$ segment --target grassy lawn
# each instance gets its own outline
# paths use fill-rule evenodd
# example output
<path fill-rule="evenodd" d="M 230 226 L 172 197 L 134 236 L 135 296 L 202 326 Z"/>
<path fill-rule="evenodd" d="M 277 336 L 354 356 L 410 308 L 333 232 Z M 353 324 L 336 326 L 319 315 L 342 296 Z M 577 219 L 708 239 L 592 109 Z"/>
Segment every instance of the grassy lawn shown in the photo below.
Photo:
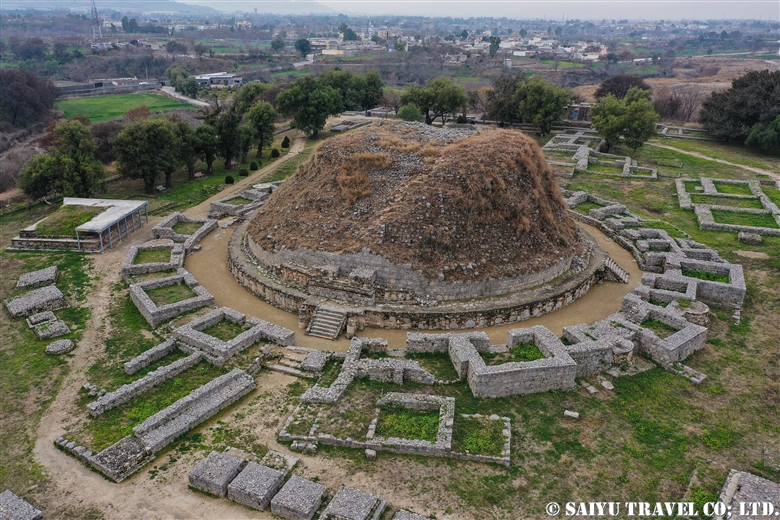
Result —
<path fill-rule="evenodd" d="M 339 374 L 342 368 L 342 362 L 338 361 L 332 361 L 326 365 L 318 382 L 319 385 L 324 388 L 329 388 L 331 384 L 335 381 Z"/>
<path fill-rule="evenodd" d="M 170 261 L 171 257 L 171 249 L 161 249 L 157 250 L 139 250 L 133 262 L 135 264 L 158 263 L 166 263 Z"/>
<path fill-rule="evenodd" d="M 715 182 L 715 187 L 717 192 L 726 194 L 745 195 L 752 195 L 752 191 L 750 190 L 749 186 L 746 185 L 730 184 Z"/>
<path fill-rule="evenodd" d="M 223 320 L 214 325 L 203 330 L 203 333 L 217 338 L 223 341 L 229 341 L 231 340 L 246 330 L 244 326 L 238 324 L 224 318 Z"/>
<path fill-rule="evenodd" d="M 202 223 L 193 222 L 188 222 L 180 221 L 175 224 L 172 229 L 175 233 L 185 235 L 191 235 L 200 229 L 203 225 Z"/>
<path fill-rule="evenodd" d="M 418 362 L 422 368 L 435 376 L 438 380 L 447 381 L 458 380 L 458 374 L 453 365 L 447 352 L 424 353 L 407 354 L 407 358 Z"/>
<path fill-rule="evenodd" d="M 254 200 L 243 197 L 237 197 L 227 201 L 226 202 L 226 203 L 231 205 L 238 206 L 249 204 L 253 202 L 253 201 Z"/>
<path fill-rule="evenodd" d="M 481 356 L 487 365 L 497 365 L 512 362 L 527 362 L 542 359 L 545 357 L 536 345 L 532 344 L 522 344 L 511 348 L 508 352 L 502 353 L 482 353 Z"/>
<path fill-rule="evenodd" d="M 589 164 L 588 169 L 590 171 L 603 173 L 613 175 L 623 175 L 623 166 L 610 163 L 599 162 L 594 164 Z"/>
<path fill-rule="evenodd" d="M 80 225 L 89 221 L 97 215 L 104 212 L 106 208 L 100 208 L 85 206 L 78 206 L 69 205 L 63 206 L 36 227 L 36 233 L 41 236 L 76 236 L 75 228 Z"/>
<path fill-rule="evenodd" d="M 773 202 L 780 207 L 780 190 L 773 188 L 762 186 L 762 190 L 767 197 Z"/>
<path fill-rule="evenodd" d="M 649 329 L 657 335 L 660 339 L 664 339 L 672 335 L 677 332 L 677 330 L 661 321 L 654 319 L 649 319 L 642 322 L 641 326 L 645 328 Z"/>
<path fill-rule="evenodd" d="M 467 451 L 471 454 L 491 456 L 501 456 L 504 445 L 505 439 L 502 433 L 505 425 L 503 421 L 494 421 L 484 417 L 463 417 L 459 414 L 455 414 L 453 428 L 452 451 L 462 453 Z"/>
<path fill-rule="evenodd" d="M 304 150 L 300 152 L 294 157 L 286 161 L 272 172 L 270 176 L 263 179 L 263 182 L 273 182 L 283 180 L 295 174 L 300 166 L 309 159 L 320 141 L 316 140 L 309 140 L 306 144 Z"/>
<path fill-rule="evenodd" d="M 730 206 L 742 208 L 763 209 L 763 206 L 758 198 L 750 199 L 727 198 L 715 196 L 696 194 L 692 194 L 691 199 L 692 203 L 697 204 L 717 205 L 726 206 Z"/>
<path fill-rule="evenodd" d="M 299 69 L 295 69 L 297 70 L 281 71 L 272 73 L 270 77 L 277 78 L 297 77 L 309 75 L 313 73 L 311 70 Z"/>
<path fill-rule="evenodd" d="M 599 209 L 604 207 L 592 201 L 586 201 L 579 204 L 572 209 L 577 212 L 584 215 L 588 215 L 590 210 L 595 209 Z"/>
<path fill-rule="evenodd" d="M 778 224 L 773 216 L 769 214 L 759 214 L 739 213 L 728 211 L 713 210 L 712 213 L 716 223 L 771 228 L 778 228 Z"/>
<path fill-rule="evenodd" d="M 179 283 L 171 285 L 149 290 L 145 292 L 155 304 L 155 305 L 160 306 L 171 304 L 198 296 L 190 287 L 183 283 Z"/>
<path fill-rule="evenodd" d="M 399 406 L 383 407 L 379 415 L 376 427 L 376 436 L 388 438 L 393 437 L 408 439 L 417 439 L 432 442 L 436 441 L 439 424 L 439 410 L 413 410 Z"/>
<path fill-rule="evenodd" d="M 723 160 L 737 164 L 773 171 L 780 171 L 780 162 L 777 157 L 768 156 L 758 151 L 750 149 L 742 144 L 706 141 L 672 140 L 659 140 L 655 139 L 650 142 L 658 143 L 676 148 L 682 150 L 701 153 L 710 157 Z"/>
<path fill-rule="evenodd" d="M 191 104 L 183 103 L 157 94 L 120 94 L 122 95 L 103 96 L 62 100 L 55 102 L 55 108 L 64 111 L 66 118 L 71 119 L 77 115 L 87 116 L 92 122 L 107 121 L 121 117 L 129 110 L 145 105 L 152 111 L 184 109 L 195 109 Z"/>

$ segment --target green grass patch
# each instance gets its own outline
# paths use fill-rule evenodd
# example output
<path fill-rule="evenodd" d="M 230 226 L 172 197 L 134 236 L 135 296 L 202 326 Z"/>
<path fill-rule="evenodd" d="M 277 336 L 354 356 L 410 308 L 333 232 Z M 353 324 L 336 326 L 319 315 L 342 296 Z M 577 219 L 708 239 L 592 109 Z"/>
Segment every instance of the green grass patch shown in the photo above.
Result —
<path fill-rule="evenodd" d="M 225 201 L 225 203 L 235 206 L 240 206 L 252 203 L 254 201 L 245 197 L 240 196 L 229 200 Z"/>
<path fill-rule="evenodd" d="M 502 420 L 493 421 L 485 417 L 463 417 L 459 414 L 455 415 L 453 428 L 452 447 L 454 452 L 462 453 L 467 451 L 472 454 L 498 457 L 502 455 L 505 439 L 502 433 L 505 425 Z"/>
<path fill-rule="evenodd" d="M 192 235 L 204 225 L 202 223 L 192 222 L 178 221 L 172 228 L 175 233 L 185 235 Z"/>
<path fill-rule="evenodd" d="M 146 293 L 150 298 L 158 307 L 182 301 L 187 299 L 196 297 L 197 295 L 190 287 L 183 283 L 178 283 L 171 285 L 160 287 L 155 289 L 147 290 Z"/>
<path fill-rule="evenodd" d="M 447 352 L 435 352 L 433 353 L 412 353 L 405 356 L 408 359 L 417 361 L 420 366 L 435 376 L 438 380 L 447 381 L 453 381 L 458 379 L 458 375 Z"/>
<path fill-rule="evenodd" d="M 762 227 L 771 228 L 778 228 L 778 225 L 774 217 L 770 214 L 760 214 L 740 213 L 728 211 L 714 210 L 711 212 L 716 223 L 737 225 L 742 226 Z"/>
<path fill-rule="evenodd" d="M 695 194 L 703 191 L 703 189 L 700 182 L 696 181 L 684 181 L 685 188 L 687 193 Z M 695 189 L 697 188 L 701 188 L 699 190 Z"/>
<path fill-rule="evenodd" d="M 604 207 L 591 201 L 586 201 L 579 204 L 572 210 L 587 216 L 591 209 L 599 209 Z"/>
<path fill-rule="evenodd" d="M 604 162 L 599 162 L 597 163 L 589 164 L 588 171 L 594 172 L 598 172 L 606 174 L 615 175 L 623 175 L 623 166 L 612 163 Z"/>
<path fill-rule="evenodd" d="M 397 438 L 423 440 L 431 442 L 436 442 L 439 423 L 439 410 L 413 410 L 399 406 L 383 407 L 379 415 L 376 428 L 376 435 L 384 438 L 397 437 Z"/>
<path fill-rule="evenodd" d="M 697 194 L 692 194 L 691 199 L 692 203 L 697 204 L 715 205 L 754 209 L 763 209 L 761 202 L 758 198 L 748 199 L 731 198 Z"/>
<path fill-rule="evenodd" d="M 323 371 L 318 383 L 321 387 L 325 388 L 329 388 L 330 386 L 336 379 L 340 373 L 342 368 L 342 362 L 338 361 L 334 361 L 327 364 Z"/>
<path fill-rule="evenodd" d="M 748 185 L 730 184 L 719 182 L 714 183 L 717 192 L 726 194 L 747 195 L 752 195 L 752 191 Z"/>
<path fill-rule="evenodd" d="M 104 413 L 86 424 L 85 432 L 90 438 L 93 453 L 102 450 L 126 436 L 132 434 L 132 428 L 156 413 L 171 405 L 197 388 L 222 375 L 225 371 L 208 363 L 201 363 L 183 372 L 177 377 L 162 383 L 147 391 L 128 402 Z"/>
<path fill-rule="evenodd" d="M 244 326 L 235 323 L 227 319 L 223 319 L 223 320 L 212 326 L 202 330 L 203 333 L 217 338 L 226 342 L 231 340 L 246 330 Z"/>
<path fill-rule="evenodd" d="M 297 77 L 311 75 L 313 71 L 309 70 L 297 69 L 299 70 L 294 70 L 275 72 L 270 75 L 274 78 L 285 78 L 289 76 L 293 77 Z"/>
<path fill-rule="evenodd" d="M 296 173 L 299 167 L 310 158 L 318 142 L 314 140 L 310 140 L 302 151 L 292 158 L 287 160 L 274 170 L 267 178 L 263 179 L 263 182 L 273 182 L 286 179 Z"/>
<path fill-rule="evenodd" d="M 659 338 L 664 339 L 672 335 L 678 331 L 674 328 L 659 320 L 655 319 L 649 319 L 642 322 L 641 326 L 645 328 L 649 329 L 655 333 Z"/>
<path fill-rule="evenodd" d="M 93 122 L 107 121 L 121 117 L 128 111 L 143 105 L 147 106 L 152 111 L 172 110 L 181 109 L 194 109 L 194 106 L 167 98 L 161 95 L 151 94 L 121 94 L 123 95 L 103 96 L 62 100 L 55 102 L 55 108 L 64 112 L 66 118 L 71 119 L 77 115 L 85 116 Z"/>
<path fill-rule="evenodd" d="M 75 228 L 91 220 L 97 215 L 104 212 L 107 208 L 99 208 L 87 206 L 81 206 L 67 205 L 62 207 L 37 225 L 36 230 L 36 234 L 43 236 L 76 236 Z"/>
<path fill-rule="evenodd" d="M 724 283 L 728 283 L 729 279 L 728 275 L 706 271 L 694 269 L 686 268 L 682 268 L 682 275 L 707 281 L 719 282 Z"/>
<path fill-rule="evenodd" d="M 780 190 L 770 187 L 762 186 L 762 189 L 766 196 L 780 208 Z"/>
<path fill-rule="evenodd" d="M 159 263 L 166 263 L 171 261 L 171 249 L 143 249 L 139 250 L 134 260 L 134 264 Z"/>
<path fill-rule="evenodd" d="M 518 345 L 512 348 L 507 352 L 501 353 L 482 353 L 481 356 L 487 365 L 495 365 L 512 362 L 528 362 L 546 358 L 536 345 L 529 343 Z"/>

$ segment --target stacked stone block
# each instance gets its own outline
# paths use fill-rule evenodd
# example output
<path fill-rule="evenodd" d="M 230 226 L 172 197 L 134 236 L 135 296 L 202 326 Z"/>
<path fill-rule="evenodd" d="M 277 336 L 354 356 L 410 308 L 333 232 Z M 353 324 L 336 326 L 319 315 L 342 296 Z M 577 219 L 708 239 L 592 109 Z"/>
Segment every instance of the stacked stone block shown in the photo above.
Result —
<path fill-rule="evenodd" d="M 327 487 L 302 478 L 293 474 L 271 501 L 271 513 L 289 520 L 311 520 L 327 495 Z"/>
<path fill-rule="evenodd" d="M 241 472 L 247 464 L 246 460 L 223 453 L 212 451 L 207 458 L 200 462 L 188 475 L 189 485 L 195 488 L 210 494 L 221 497 L 225 497 L 228 493 L 228 487 Z"/>
<path fill-rule="evenodd" d="M 269 507 L 271 500 L 283 485 L 285 473 L 250 461 L 241 472 L 227 487 L 228 498 L 233 501 L 249 507 L 263 511 Z"/>
<path fill-rule="evenodd" d="M 51 311 L 60 309 L 68 306 L 64 296 L 60 290 L 54 285 L 51 285 L 32 290 L 22 295 L 11 299 L 7 299 L 3 302 L 11 316 L 16 319 L 24 317 L 44 311 Z"/>
<path fill-rule="evenodd" d="M 269 193 L 261 190 L 251 189 L 242 192 L 236 195 L 230 196 L 210 203 L 210 207 L 209 218 L 215 219 L 219 219 L 230 216 L 240 217 L 252 212 L 264 204 L 268 198 Z M 231 204 L 229 201 L 241 198 L 250 199 L 252 202 L 244 204 Z"/>
<path fill-rule="evenodd" d="M 351 487 L 342 486 L 335 495 L 326 508 L 322 515 L 320 515 L 319 520 L 377 520 L 382 514 L 386 506 L 386 501 L 375 496 Z"/>
<path fill-rule="evenodd" d="M 172 339 L 170 339 L 146 351 L 124 364 L 124 369 L 127 374 L 131 375 L 144 368 L 156 361 L 164 357 L 172 352 L 176 349 L 176 342 Z"/>
<path fill-rule="evenodd" d="M 21 275 L 16 285 L 16 289 L 32 289 L 55 284 L 58 274 L 58 269 L 55 265 L 47 268 L 36 271 L 24 273 Z"/>
<path fill-rule="evenodd" d="M 0 495 L 0 519 L 5 520 L 43 520 L 43 516 L 42 512 L 9 490 L 5 490 Z"/>
<path fill-rule="evenodd" d="M 133 302 L 150 325 L 154 327 L 179 315 L 202 307 L 214 305 L 214 298 L 206 288 L 200 285 L 196 279 L 186 269 L 178 268 L 177 275 L 130 285 L 130 295 Z M 178 284 L 184 284 L 194 291 L 196 296 L 180 301 L 159 306 L 148 296 L 147 291 Z"/>

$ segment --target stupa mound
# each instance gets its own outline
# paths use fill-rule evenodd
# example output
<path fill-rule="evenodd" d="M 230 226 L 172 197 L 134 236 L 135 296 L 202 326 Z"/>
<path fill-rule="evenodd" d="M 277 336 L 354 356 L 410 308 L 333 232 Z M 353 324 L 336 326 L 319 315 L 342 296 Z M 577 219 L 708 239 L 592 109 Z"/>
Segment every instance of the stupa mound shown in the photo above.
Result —
<path fill-rule="evenodd" d="M 492 130 L 477 132 L 465 129 L 439 129 L 415 123 L 392 123 L 360 129 L 325 141 L 296 175 L 284 183 L 255 215 L 248 230 L 253 250 L 263 264 L 294 263 L 310 268 L 335 263 L 345 277 L 354 268 L 374 268 L 377 282 L 384 283 L 381 263 L 404 266 L 437 283 L 523 277 L 546 270 L 542 283 L 561 273 L 581 247 L 577 225 L 568 215 L 555 179 L 536 142 L 516 130 Z M 368 261 L 334 262 L 335 255 L 319 254 L 328 253 L 351 258 L 361 255 Z"/>

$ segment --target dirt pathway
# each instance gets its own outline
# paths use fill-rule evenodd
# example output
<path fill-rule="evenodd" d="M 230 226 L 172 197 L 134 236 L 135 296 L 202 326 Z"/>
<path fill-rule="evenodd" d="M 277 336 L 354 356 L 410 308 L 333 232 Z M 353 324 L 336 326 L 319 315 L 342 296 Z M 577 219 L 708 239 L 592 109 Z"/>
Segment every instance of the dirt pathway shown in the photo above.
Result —
<path fill-rule="evenodd" d="M 780 174 L 767 170 L 734 163 L 725 160 L 714 158 L 698 152 L 684 150 L 668 145 L 647 142 L 647 145 L 670 150 L 698 158 L 715 162 L 757 173 L 767 175 L 777 180 L 780 180 Z"/>

